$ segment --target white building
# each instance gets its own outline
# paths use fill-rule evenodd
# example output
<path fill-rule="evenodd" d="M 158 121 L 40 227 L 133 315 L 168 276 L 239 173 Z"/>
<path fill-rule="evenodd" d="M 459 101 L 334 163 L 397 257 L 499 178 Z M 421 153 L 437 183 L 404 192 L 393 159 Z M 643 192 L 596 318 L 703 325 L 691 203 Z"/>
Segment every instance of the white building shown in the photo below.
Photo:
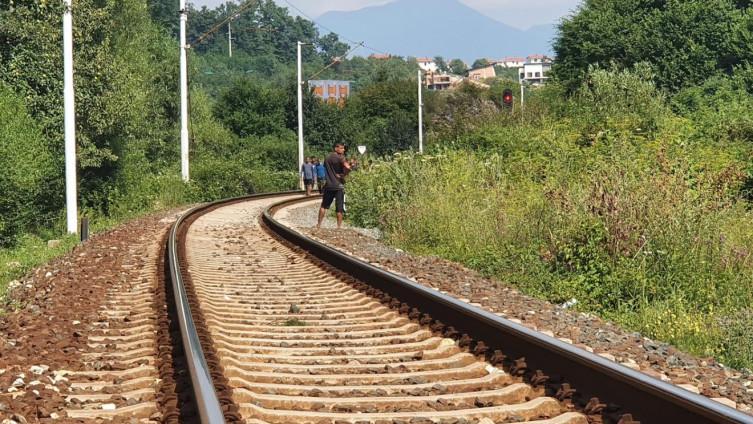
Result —
<path fill-rule="evenodd" d="M 507 68 L 519 68 L 523 67 L 526 62 L 525 58 L 519 57 L 506 57 L 500 61 L 500 64 L 505 66 Z"/>
<path fill-rule="evenodd" d="M 419 67 L 425 72 L 429 72 L 434 73 L 438 71 L 438 67 L 434 60 L 430 58 L 416 58 Z"/>
<path fill-rule="evenodd" d="M 549 77 L 548 75 L 551 70 L 551 62 L 541 62 L 535 63 L 527 61 L 519 71 L 520 83 L 527 83 L 531 85 L 539 85 L 544 84 Z"/>
<path fill-rule="evenodd" d="M 551 64 L 552 60 L 548 56 L 539 54 L 534 54 L 527 57 L 526 63 L 530 63 L 534 64 L 541 63 L 547 63 Z"/>

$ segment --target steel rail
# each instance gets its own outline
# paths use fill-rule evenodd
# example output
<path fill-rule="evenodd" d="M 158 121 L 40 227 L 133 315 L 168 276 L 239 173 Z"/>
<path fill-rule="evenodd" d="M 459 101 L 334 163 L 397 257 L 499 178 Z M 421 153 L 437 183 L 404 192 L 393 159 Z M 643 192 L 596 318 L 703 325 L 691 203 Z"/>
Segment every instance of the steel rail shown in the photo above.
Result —
<path fill-rule="evenodd" d="M 689 423 L 740 423 L 753 424 L 753 417 L 705 397 L 682 389 L 556 339 L 549 337 L 462 301 L 355 258 L 306 236 L 280 223 L 273 217 L 275 210 L 311 199 L 305 198 L 279 202 L 263 211 L 262 221 L 273 233 L 308 252 L 319 259 L 392 296 L 415 307 L 447 325 L 453 326 L 461 333 L 466 333 L 477 340 L 482 340 L 491 350 L 498 349 L 510 358 L 524 357 L 530 369 L 541 369 L 546 373 L 560 375 L 579 392 L 620 406 L 643 424 L 675 422 Z"/>
<path fill-rule="evenodd" d="M 200 205 L 189 210 L 180 216 L 172 226 L 168 240 L 167 250 L 170 275 L 177 313 L 178 321 L 188 369 L 191 379 L 192 388 L 199 413 L 199 418 L 203 424 L 225 424 L 223 410 L 217 394 L 198 334 L 189 303 L 186 289 L 182 277 L 179 256 L 178 234 L 181 227 L 188 218 L 201 214 L 215 207 L 248 200 L 299 194 L 299 191 L 265 194 L 259 194 L 218 201 Z"/>

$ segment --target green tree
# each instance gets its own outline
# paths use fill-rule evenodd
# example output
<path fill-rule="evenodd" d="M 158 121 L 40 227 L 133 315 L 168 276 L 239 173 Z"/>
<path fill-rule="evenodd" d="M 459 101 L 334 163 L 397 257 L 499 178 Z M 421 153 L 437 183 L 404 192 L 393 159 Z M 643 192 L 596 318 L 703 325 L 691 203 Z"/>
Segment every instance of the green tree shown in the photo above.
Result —
<path fill-rule="evenodd" d="M 576 89 L 584 79 L 591 65 L 630 67 L 640 62 L 648 62 L 654 70 L 658 86 L 673 91 L 701 83 L 712 75 L 721 72 L 729 74 L 737 66 L 751 62 L 753 54 L 748 47 L 752 39 L 753 15 L 748 1 L 715 0 L 586 0 L 576 14 L 563 20 L 559 28 L 559 35 L 554 44 L 557 60 L 552 73 L 571 90 Z"/>
<path fill-rule="evenodd" d="M 472 69 L 476 69 L 485 67 L 489 66 L 490 63 L 489 63 L 488 59 L 482 58 L 475 60 L 471 67 Z"/>
<path fill-rule="evenodd" d="M 467 71 L 467 65 L 462 60 L 458 59 L 453 59 L 449 64 L 449 68 L 452 73 L 458 75 L 464 75 Z"/>
<path fill-rule="evenodd" d="M 286 96 L 283 90 L 247 78 L 236 80 L 232 86 L 223 92 L 215 108 L 215 116 L 239 137 L 278 135 L 288 131 L 285 127 L 286 117 Z"/>
<path fill-rule="evenodd" d="M 447 72 L 449 69 L 448 65 L 444 58 L 441 56 L 436 56 L 434 59 L 439 71 L 443 72 Z"/>
<path fill-rule="evenodd" d="M 62 189 L 60 182 L 55 180 L 56 171 L 40 127 L 27 112 L 22 100 L 8 87 L 0 81 L 0 248 L 10 245 L 21 232 L 33 230 L 37 226 L 43 225 L 57 213 L 56 203 L 60 201 Z"/>

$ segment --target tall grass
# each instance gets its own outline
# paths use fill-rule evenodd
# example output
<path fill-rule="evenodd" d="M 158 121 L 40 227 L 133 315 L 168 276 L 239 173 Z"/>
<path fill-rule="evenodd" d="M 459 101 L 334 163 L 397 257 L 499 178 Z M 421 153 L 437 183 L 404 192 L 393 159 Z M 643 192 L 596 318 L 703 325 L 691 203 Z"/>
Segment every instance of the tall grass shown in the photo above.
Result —
<path fill-rule="evenodd" d="M 743 190 L 748 181 L 750 145 L 739 140 L 699 137 L 701 123 L 672 114 L 659 93 L 639 73 L 595 71 L 590 85 L 561 107 L 562 98 L 540 99 L 549 111 L 534 117 L 492 120 L 461 136 L 454 135 L 451 148 L 436 147 L 430 156 L 400 155 L 389 161 L 378 161 L 349 181 L 350 210 L 357 224 L 381 226 L 393 244 L 413 252 L 439 255 L 465 264 L 535 296 L 559 303 L 576 298 L 579 310 L 593 312 L 655 338 L 670 342 L 700 355 L 712 355 L 735 367 L 753 367 L 753 331 L 750 305 L 753 300 L 753 216 Z M 481 140 L 474 149 L 459 148 L 457 140 Z M 640 94 L 626 99 L 624 91 Z"/>

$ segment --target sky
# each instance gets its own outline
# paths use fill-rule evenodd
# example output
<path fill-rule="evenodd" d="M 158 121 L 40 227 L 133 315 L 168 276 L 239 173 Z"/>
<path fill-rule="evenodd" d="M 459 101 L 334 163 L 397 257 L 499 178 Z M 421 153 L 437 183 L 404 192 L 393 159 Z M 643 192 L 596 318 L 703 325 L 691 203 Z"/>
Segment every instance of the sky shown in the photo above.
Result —
<path fill-rule="evenodd" d="M 517 28 L 524 29 L 537 25 L 555 23 L 562 17 L 566 16 L 580 4 L 582 0 L 460 0 L 465 4 L 501 22 Z M 392 0 L 287 0 L 308 15 L 315 18 L 329 11 L 335 10 L 348 11 L 388 3 Z M 197 6 L 205 6 L 214 7 L 226 1 L 224 0 L 187 0 Z M 287 7 L 285 0 L 275 0 L 279 5 Z M 291 15 L 296 13 L 291 7 Z"/>

